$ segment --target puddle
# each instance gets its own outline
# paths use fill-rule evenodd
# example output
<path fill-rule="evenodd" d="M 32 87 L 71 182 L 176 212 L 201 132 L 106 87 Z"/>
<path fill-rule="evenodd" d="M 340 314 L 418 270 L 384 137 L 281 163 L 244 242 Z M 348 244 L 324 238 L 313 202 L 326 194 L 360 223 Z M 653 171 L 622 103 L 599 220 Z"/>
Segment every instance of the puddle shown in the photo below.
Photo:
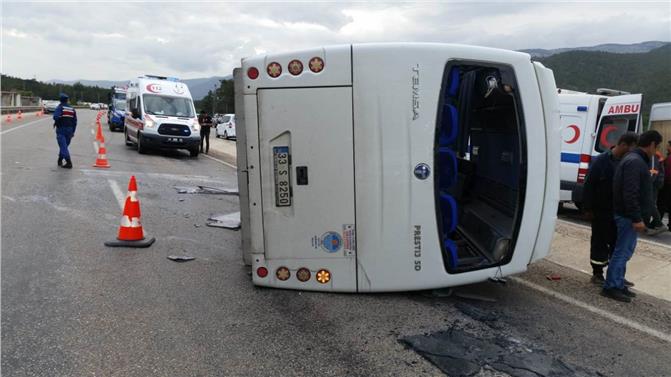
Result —
<path fill-rule="evenodd" d="M 568 365 L 560 359 L 547 354 L 544 350 L 536 349 L 526 346 L 519 340 L 498 336 L 491 338 L 482 338 L 476 335 L 454 327 L 448 330 L 429 334 L 404 337 L 399 340 L 427 359 L 449 376 L 460 377 L 476 376 L 484 367 L 508 374 L 514 377 L 568 377 L 599 376 L 579 368 Z"/>

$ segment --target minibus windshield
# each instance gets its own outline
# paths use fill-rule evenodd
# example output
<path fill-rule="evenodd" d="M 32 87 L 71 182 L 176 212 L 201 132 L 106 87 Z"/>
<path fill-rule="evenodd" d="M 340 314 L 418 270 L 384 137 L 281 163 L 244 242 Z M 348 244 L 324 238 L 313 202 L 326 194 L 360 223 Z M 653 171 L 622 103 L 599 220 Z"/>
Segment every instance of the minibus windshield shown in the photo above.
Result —
<path fill-rule="evenodd" d="M 155 115 L 185 117 L 195 117 L 191 99 L 182 97 L 174 97 L 144 94 L 143 97 L 144 109 L 145 113 Z"/>
<path fill-rule="evenodd" d="M 115 109 L 118 110 L 125 110 L 126 108 L 126 104 L 125 100 L 115 100 L 113 104 Z"/>

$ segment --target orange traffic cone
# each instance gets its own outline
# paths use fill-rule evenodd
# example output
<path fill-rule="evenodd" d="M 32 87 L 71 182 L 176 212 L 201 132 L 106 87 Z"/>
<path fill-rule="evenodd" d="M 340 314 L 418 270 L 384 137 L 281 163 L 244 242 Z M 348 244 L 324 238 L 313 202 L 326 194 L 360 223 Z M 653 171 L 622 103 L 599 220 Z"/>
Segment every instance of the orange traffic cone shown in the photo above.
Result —
<path fill-rule="evenodd" d="M 104 137 L 102 131 L 102 127 L 100 123 L 98 123 L 97 126 L 97 130 L 95 138 L 95 140 L 100 142 L 103 143 L 104 143 Z"/>
<path fill-rule="evenodd" d="M 92 167 L 103 168 L 109 168 L 111 167 L 107 161 L 105 144 L 104 143 L 104 138 L 100 132 L 100 138 L 99 140 L 97 136 L 95 140 L 98 140 L 100 144 L 99 145 L 97 157 L 95 163 Z"/>
<path fill-rule="evenodd" d="M 12 121 L 11 114 L 7 114 L 6 121 L 4 122 L 8 123 L 11 123 Z"/>
<path fill-rule="evenodd" d="M 22 118 L 22 111 L 20 110 L 18 111 L 17 120 L 23 119 Z"/>
<path fill-rule="evenodd" d="M 128 187 L 128 192 L 125 203 L 122 216 L 121 223 L 118 233 L 117 240 L 105 242 L 105 245 L 111 247 L 149 247 L 156 239 L 152 237 L 146 237 L 140 221 L 141 214 L 140 209 L 140 204 L 137 198 L 137 184 L 134 176 L 131 176 Z"/>

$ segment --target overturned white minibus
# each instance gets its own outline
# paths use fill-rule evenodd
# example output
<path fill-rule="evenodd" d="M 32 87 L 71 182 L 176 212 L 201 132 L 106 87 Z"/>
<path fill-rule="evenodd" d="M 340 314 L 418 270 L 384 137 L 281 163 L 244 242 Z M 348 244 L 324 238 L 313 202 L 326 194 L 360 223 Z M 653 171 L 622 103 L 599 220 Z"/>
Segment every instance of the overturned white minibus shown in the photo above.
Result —
<path fill-rule="evenodd" d="M 244 262 L 252 265 L 253 283 L 262 286 L 323 291 L 364 292 L 419 290 L 467 284 L 525 271 L 528 264 L 548 254 L 554 229 L 559 193 L 560 132 L 558 102 L 553 73 L 524 53 L 462 45 L 398 43 L 334 46 L 242 59 L 242 67 L 235 70 L 238 164 Z"/>

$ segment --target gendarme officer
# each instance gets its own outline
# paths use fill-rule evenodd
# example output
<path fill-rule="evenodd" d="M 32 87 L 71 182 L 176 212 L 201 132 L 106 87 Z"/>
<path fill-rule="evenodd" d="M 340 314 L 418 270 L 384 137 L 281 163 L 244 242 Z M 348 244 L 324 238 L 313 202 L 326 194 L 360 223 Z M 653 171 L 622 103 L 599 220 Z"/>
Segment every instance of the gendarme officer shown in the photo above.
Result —
<path fill-rule="evenodd" d="M 56 131 L 56 137 L 59 147 L 58 166 L 69 169 L 73 168 L 68 148 L 71 140 L 74 136 L 77 124 L 77 118 L 75 109 L 68 104 L 68 97 L 66 93 L 61 93 L 59 98 L 60 102 L 54 112 L 53 118 L 55 122 L 54 127 Z M 65 160 L 65 164 L 63 164 L 63 160 Z"/>

